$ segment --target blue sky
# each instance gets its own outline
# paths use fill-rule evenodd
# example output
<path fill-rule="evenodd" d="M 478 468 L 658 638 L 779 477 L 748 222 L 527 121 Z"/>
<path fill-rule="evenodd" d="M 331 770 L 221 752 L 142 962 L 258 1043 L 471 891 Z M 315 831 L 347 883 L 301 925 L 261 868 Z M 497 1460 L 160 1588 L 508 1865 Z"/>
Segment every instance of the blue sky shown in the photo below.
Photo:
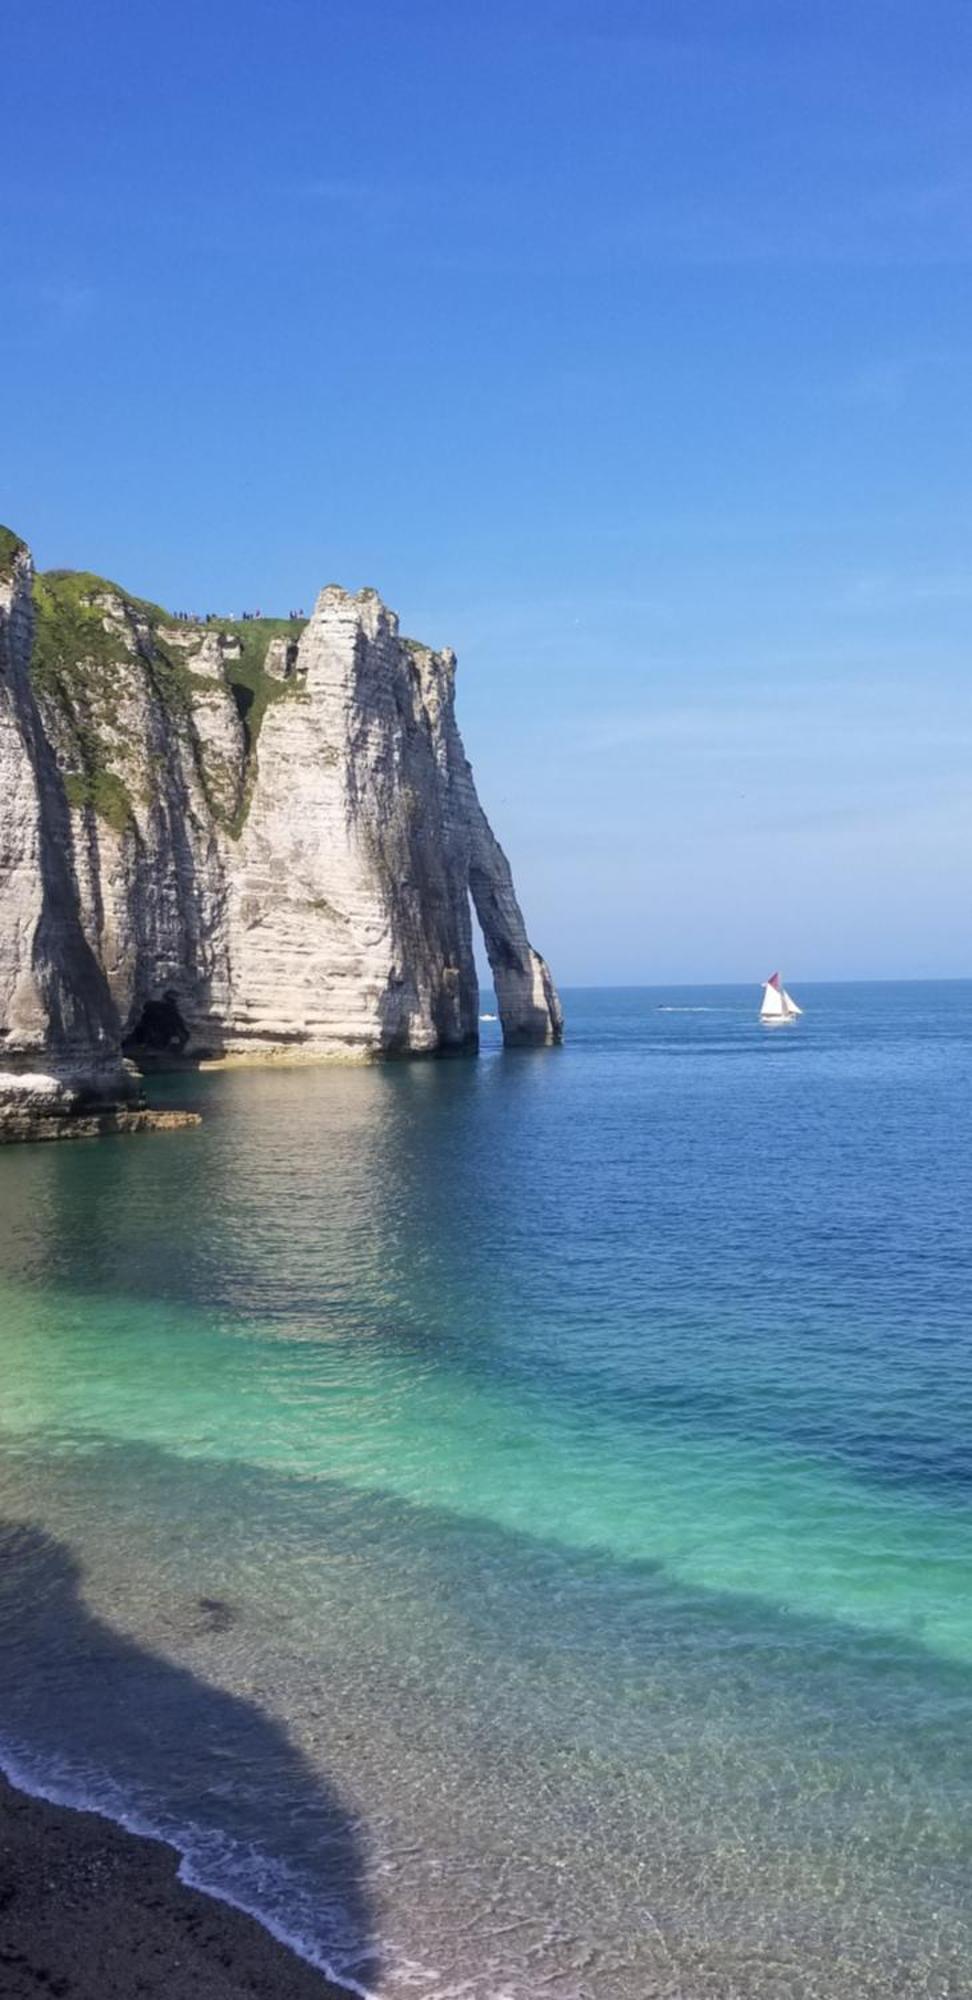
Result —
<path fill-rule="evenodd" d="M 166 0 L 31 1 L 4 22 L 0 510 L 46 565 L 92 566 L 174 606 L 290 609 L 327 581 L 377 584 L 412 633 L 459 650 L 461 719 L 484 799 L 513 861 L 532 933 L 564 981 L 760 978 L 779 960 L 790 978 L 972 974 L 968 884 L 972 834 L 972 398 L 971 10 L 958 0 L 766 0 L 561 0 L 397 0 Z"/>

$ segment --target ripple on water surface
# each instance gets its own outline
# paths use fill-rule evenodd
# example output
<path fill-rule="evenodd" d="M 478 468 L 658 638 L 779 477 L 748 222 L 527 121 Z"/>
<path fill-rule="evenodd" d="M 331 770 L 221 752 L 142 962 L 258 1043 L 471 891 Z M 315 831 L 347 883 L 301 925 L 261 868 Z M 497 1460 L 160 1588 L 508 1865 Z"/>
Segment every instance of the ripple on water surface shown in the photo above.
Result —
<path fill-rule="evenodd" d="M 866 1036 L 850 989 L 819 989 L 786 1046 L 760 1035 L 739 992 L 574 995 L 564 1051 L 376 1071 L 211 1077 L 193 1083 L 208 1116 L 200 1132 L 1 1156 L 3 1313 L 1 1730 L 23 1773 L 157 1828 L 188 1852 L 193 1874 L 250 1905 L 347 1977 L 387 1996 L 740 1996 L 965 1995 L 972 1989 L 970 1701 L 972 1678 L 968 1295 L 970 988 L 869 989 Z"/>

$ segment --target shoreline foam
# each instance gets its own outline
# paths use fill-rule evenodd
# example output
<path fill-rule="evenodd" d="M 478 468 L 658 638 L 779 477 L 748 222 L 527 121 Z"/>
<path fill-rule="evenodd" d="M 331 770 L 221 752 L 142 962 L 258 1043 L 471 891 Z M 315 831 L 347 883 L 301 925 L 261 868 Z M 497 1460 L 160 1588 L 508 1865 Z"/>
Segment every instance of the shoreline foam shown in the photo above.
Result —
<path fill-rule="evenodd" d="M 359 1982 L 337 1975 L 298 1940 L 241 1901 L 197 1878 L 189 1855 L 132 1815 L 117 1818 L 100 1805 L 59 1796 L 59 1786 L 27 1774 L 7 1751 L 0 1753 L 0 1962 L 5 2000 L 34 2000 L 39 1990 L 71 2000 L 199 2000 L 296 2000 L 376 2000 Z"/>

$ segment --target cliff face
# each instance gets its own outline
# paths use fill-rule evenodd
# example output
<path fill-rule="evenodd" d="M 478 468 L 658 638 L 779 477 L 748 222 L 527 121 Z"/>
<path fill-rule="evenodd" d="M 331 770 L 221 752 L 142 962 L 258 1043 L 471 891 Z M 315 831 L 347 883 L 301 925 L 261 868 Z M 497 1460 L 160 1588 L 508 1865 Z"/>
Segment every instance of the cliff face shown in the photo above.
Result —
<path fill-rule="evenodd" d="M 528 942 L 508 865 L 480 807 L 453 713 L 454 658 L 400 638 L 396 618 L 373 593 L 324 589 L 305 628 L 263 620 L 220 626 L 183 623 L 91 576 L 64 572 L 33 579 L 28 552 L 10 536 L 0 541 L 0 1022 L 0 1104 L 27 1090 L 28 1063 L 71 1103 L 82 1090 L 130 1090 L 120 1045 L 180 1046 L 215 1056 L 369 1056 L 476 1046 L 479 998 L 472 950 L 471 895 L 483 931 L 507 1042 L 559 1041 L 563 1017 L 547 967 Z"/>
<path fill-rule="evenodd" d="M 134 1087 L 121 1059 L 117 1018 L 105 977 L 83 929 L 72 866 L 73 828 L 66 794 L 41 720 L 30 677 L 34 627 L 31 560 L 25 547 L 7 533 L 0 537 L 0 1099 L 5 1127 L 12 1133 L 27 1132 L 38 1118 L 76 1113 L 94 1103 L 124 1102 Z"/>

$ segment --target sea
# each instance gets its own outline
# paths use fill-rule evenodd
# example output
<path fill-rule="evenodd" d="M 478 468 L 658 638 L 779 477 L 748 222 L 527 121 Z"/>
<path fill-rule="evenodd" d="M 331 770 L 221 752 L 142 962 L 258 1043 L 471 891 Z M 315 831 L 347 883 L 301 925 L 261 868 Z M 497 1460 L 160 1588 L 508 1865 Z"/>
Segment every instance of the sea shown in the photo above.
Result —
<path fill-rule="evenodd" d="M 156 1101 L 198 1107 L 199 1129 L 0 1151 L 0 1762 L 17 1783 L 172 1842 L 186 1878 L 245 1908 L 356 1992 L 391 2000 L 934 2000 L 972 1994 L 972 982 L 808 986 L 792 981 L 803 1018 L 773 1033 L 757 1025 L 758 987 L 568 991 L 563 1049 L 504 1052 L 488 1019 L 479 1059 L 184 1075 L 156 1082 Z"/>

